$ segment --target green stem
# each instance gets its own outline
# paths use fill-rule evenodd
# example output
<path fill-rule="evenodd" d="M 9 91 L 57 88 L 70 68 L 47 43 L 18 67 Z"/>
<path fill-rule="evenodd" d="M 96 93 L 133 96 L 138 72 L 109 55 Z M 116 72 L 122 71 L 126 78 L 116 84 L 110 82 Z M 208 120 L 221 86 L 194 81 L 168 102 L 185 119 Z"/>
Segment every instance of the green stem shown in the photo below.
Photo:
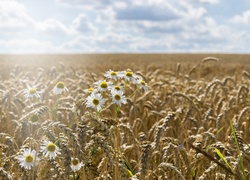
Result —
<path fill-rule="evenodd" d="M 73 170 L 73 179 L 76 180 L 75 172 Z"/>
<path fill-rule="evenodd" d="M 115 108 L 115 120 L 117 118 L 117 114 L 121 107 L 117 105 Z"/>

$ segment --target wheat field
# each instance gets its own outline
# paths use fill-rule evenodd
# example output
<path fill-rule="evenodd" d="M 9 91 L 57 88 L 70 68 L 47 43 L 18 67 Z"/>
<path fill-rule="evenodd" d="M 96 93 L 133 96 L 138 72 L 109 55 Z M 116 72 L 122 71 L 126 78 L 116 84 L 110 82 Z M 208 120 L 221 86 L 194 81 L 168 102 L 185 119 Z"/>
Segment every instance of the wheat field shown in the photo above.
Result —
<path fill-rule="evenodd" d="M 249 94 L 250 82 L 250 55 L 230 54 L 111 54 L 66 55 L 0 55 L 0 62 L 0 170 L 0 179 L 5 180 L 50 180 L 69 180 L 166 180 L 203 180 L 207 179 L 226 180 L 230 179 L 245 180 L 250 179 L 250 125 L 250 98 Z M 99 80 L 102 88 L 106 88 L 103 84 L 119 84 L 124 91 L 120 94 L 114 90 L 110 94 L 102 89 L 96 90 Z M 105 76 L 110 69 L 112 73 L 117 72 L 118 79 L 112 79 Z M 120 98 L 113 99 L 114 92 Z M 122 103 L 117 106 L 115 99 Z M 59 91 L 63 93 L 57 93 L 54 88 Z"/>

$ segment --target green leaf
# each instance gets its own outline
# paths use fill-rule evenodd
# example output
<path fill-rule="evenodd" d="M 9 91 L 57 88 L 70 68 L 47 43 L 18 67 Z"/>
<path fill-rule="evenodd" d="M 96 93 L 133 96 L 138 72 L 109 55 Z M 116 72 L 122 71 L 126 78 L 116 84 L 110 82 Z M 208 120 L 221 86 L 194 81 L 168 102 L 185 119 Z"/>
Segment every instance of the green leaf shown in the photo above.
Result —
<path fill-rule="evenodd" d="M 115 110 L 117 114 L 118 110 L 119 112 L 121 108 L 120 106 L 116 106 Z"/>
<path fill-rule="evenodd" d="M 219 149 L 215 148 L 215 150 L 217 154 L 225 163 L 228 167 L 232 170 L 231 166 L 229 165 L 227 161 L 222 154 Z"/>
<path fill-rule="evenodd" d="M 125 161 L 125 165 L 129 174 L 131 177 L 134 176 L 135 173 L 133 171 L 127 163 Z"/>
<path fill-rule="evenodd" d="M 234 127 L 232 123 L 232 121 L 230 121 L 230 124 L 234 139 L 235 143 L 237 147 L 239 157 L 240 167 L 242 172 L 244 176 L 244 179 L 246 180 L 246 175 L 247 177 L 245 170 L 243 162 L 243 157 L 241 155 L 239 146 L 235 131 Z"/>
<path fill-rule="evenodd" d="M 131 171 L 127 169 L 128 172 L 130 176 L 131 177 L 135 176 L 134 175 Z"/>
<path fill-rule="evenodd" d="M 223 127 L 222 127 L 218 130 L 217 134 L 218 134 L 225 128 Z"/>

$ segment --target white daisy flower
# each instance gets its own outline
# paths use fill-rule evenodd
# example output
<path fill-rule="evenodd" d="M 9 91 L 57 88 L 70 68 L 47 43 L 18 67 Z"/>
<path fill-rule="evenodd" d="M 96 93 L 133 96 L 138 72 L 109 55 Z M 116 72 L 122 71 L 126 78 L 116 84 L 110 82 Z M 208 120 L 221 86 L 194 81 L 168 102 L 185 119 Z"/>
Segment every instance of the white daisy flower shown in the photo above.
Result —
<path fill-rule="evenodd" d="M 58 151 L 60 151 L 58 147 L 53 143 L 49 141 L 45 140 L 43 143 L 43 145 L 39 148 L 42 150 L 40 150 L 46 158 L 47 157 L 49 156 L 49 159 L 55 159 L 57 155 L 58 154 L 62 154 Z"/>
<path fill-rule="evenodd" d="M 108 88 L 114 83 L 110 82 L 106 82 L 106 80 L 102 80 L 104 81 L 100 80 L 94 83 L 95 86 L 99 91 L 104 92 L 107 90 L 108 90 Z"/>
<path fill-rule="evenodd" d="M 112 93 L 112 91 L 119 91 L 124 92 L 124 88 L 120 85 L 113 85 L 112 86 L 111 85 L 109 89 Z"/>
<path fill-rule="evenodd" d="M 123 71 L 119 72 L 119 77 L 125 78 L 126 81 L 131 81 L 135 84 L 136 84 L 136 80 L 140 77 L 131 71 L 129 70 L 127 71 Z"/>
<path fill-rule="evenodd" d="M 54 88 L 52 90 L 54 94 L 60 94 L 66 91 L 68 92 L 69 90 L 66 88 L 64 83 L 60 81 L 61 82 L 58 82 Z"/>
<path fill-rule="evenodd" d="M 40 98 L 41 96 L 39 95 L 43 92 L 41 91 L 37 91 L 37 88 L 35 86 L 31 87 L 32 86 L 27 85 L 27 90 L 26 88 L 23 92 L 25 97 L 28 98 L 34 98 L 32 97 Z"/>
<path fill-rule="evenodd" d="M 119 79 L 119 73 L 118 73 L 115 71 L 110 70 L 108 71 L 103 75 L 106 77 L 112 79 L 117 80 L 118 77 Z"/>
<path fill-rule="evenodd" d="M 147 91 L 149 87 L 148 86 L 146 82 L 142 79 L 138 79 L 140 80 L 137 80 L 137 83 L 139 86 L 140 87 L 146 91 Z"/>
<path fill-rule="evenodd" d="M 71 161 L 71 165 L 70 166 L 73 172 L 79 171 L 83 165 L 83 163 L 82 162 L 78 162 L 80 161 L 76 158 L 73 158 Z"/>
<path fill-rule="evenodd" d="M 40 160 L 37 156 L 36 158 L 36 152 L 35 150 L 31 150 L 31 148 L 27 148 L 29 149 L 25 149 L 22 154 L 17 156 L 16 158 L 19 162 L 21 167 L 25 167 L 23 168 L 28 169 L 30 170 L 33 166 L 38 164 L 39 159 Z"/>
<path fill-rule="evenodd" d="M 120 104 L 126 104 L 126 97 L 124 96 L 122 91 L 113 91 L 111 92 L 111 96 L 113 103 L 114 103 L 120 106 L 122 105 Z"/>
<path fill-rule="evenodd" d="M 92 88 L 87 88 L 89 89 L 84 89 L 83 92 L 88 93 L 93 93 L 97 91 L 96 89 Z"/>
<path fill-rule="evenodd" d="M 87 97 L 87 99 L 86 106 L 89 107 L 96 109 L 98 111 L 100 111 L 104 105 L 105 104 L 105 100 L 103 99 L 100 93 L 93 93 Z"/>

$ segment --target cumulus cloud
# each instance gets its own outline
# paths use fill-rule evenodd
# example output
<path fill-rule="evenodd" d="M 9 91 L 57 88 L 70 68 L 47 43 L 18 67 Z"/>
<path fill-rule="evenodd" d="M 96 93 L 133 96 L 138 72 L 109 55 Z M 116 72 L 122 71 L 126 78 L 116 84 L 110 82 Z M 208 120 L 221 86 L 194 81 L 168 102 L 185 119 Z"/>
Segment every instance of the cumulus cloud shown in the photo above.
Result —
<path fill-rule="evenodd" d="M 150 1 L 151 0 L 144 1 L 139 1 L 134 1 L 129 4 L 123 3 L 119 5 L 110 7 L 100 12 L 99 11 L 98 22 L 102 27 L 106 27 L 105 30 L 114 32 L 127 34 L 128 33 L 137 34 L 137 33 L 146 35 L 144 36 L 149 36 L 150 34 L 179 33 L 184 30 L 188 26 L 194 27 L 206 14 L 206 10 L 201 7 L 195 7 L 188 3 L 176 3 L 176 1 L 166 1 L 158 0 Z"/>
<path fill-rule="evenodd" d="M 250 39 L 247 29 L 236 29 L 235 22 L 240 23 L 247 27 L 250 22 L 250 14 L 248 10 L 243 13 L 233 17 L 231 21 L 221 23 L 216 17 L 219 17 L 211 14 L 211 8 L 223 2 L 218 0 L 188 0 L 184 1 L 168 0 L 169 1 L 161 0 L 104 0 L 100 1 L 84 0 L 57 0 L 46 2 L 57 7 L 58 11 L 54 12 L 46 12 L 46 18 L 39 19 L 25 6 L 28 1 L 6 0 L 0 1 L 0 35 L 0 52 L 16 52 L 68 52 L 72 53 L 89 52 L 174 52 L 209 51 L 219 51 L 233 49 L 245 51 L 247 48 L 239 47 L 235 47 L 239 44 L 245 47 Z M 62 18 L 58 19 L 55 17 L 62 17 L 67 15 L 67 21 Z M 235 37 L 240 43 L 233 43 Z M 8 47 L 12 47 L 11 51 Z M 66 12 L 70 14 L 63 14 Z"/>
<path fill-rule="evenodd" d="M 72 24 L 72 28 L 79 32 L 85 33 L 90 32 L 94 33 L 96 30 L 96 29 L 89 18 L 86 14 L 81 14 L 79 15 L 74 19 Z"/>
<path fill-rule="evenodd" d="M 54 52 L 58 52 L 57 48 L 54 45 L 54 44 L 49 41 L 45 41 L 34 39 L 14 39 L 10 40 L 1 40 L 0 42 L 0 46 L 3 51 L 4 49 L 4 53 L 43 53 Z"/>
<path fill-rule="evenodd" d="M 198 0 L 202 3 L 215 4 L 219 3 L 221 1 L 219 0 Z"/>
<path fill-rule="evenodd" d="M 3 33 L 6 32 L 12 31 L 12 33 L 18 33 L 26 28 L 32 26 L 30 27 L 34 26 L 34 22 L 32 18 L 30 18 L 26 12 L 26 10 L 25 6 L 13 0 L 4 0 L 0 1 L 0 32 L 2 31 Z M 17 28 L 20 31 L 16 31 Z"/>
<path fill-rule="evenodd" d="M 250 11 L 246 11 L 242 13 L 242 14 L 234 16 L 232 20 L 234 23 L 241 23 L 250 25 Z"/>
<path fill-rule="evenodd" d="M 161 42 L 160 43 L 158 39 L 149 38 L 142 36 L 135 36 L 127 34 L 118 34 L 110 32 L 111 33 L 106 33 L 102 35 L 92 36 L 79 36 L 72 40 L 68 42 L 65 42 L 61 48 L 65 51 L 84 52 L 106 52 L 104 53 L 111 52 L 126 52 L 124 53 L 133 52 L 143 51 L 152 52 L 163 52 L 166 47 L 171 47 L 171 45 L 173 38 L 171 37 L 165 38 L 161 40 Z"/>
<path fill-rule="evenodd" d="M 35 30 L 40 34 L 51 35 L 62 36 L 74 34 L 74 30 L 68 27 L 61 22 L 55 19 L 47 19 L 45 20 L 40 22 L 36 22 L 35 26 Z"/>
<path fill-rule="evenodd" d="M 219 4 L 221 0 L 186 0 L 189 2 L 193 4 L 194 5 L 206 5 L 204 6 L 209 5 L 215 5 Z"/>
<path fill-rule="evenodd" d="M 110 5 L 110 4 L 114 2 L 114 0 L 57 0 L 55 1 L 64 5 L 74 7 L 81 8 L 94 9 L 98 9 L 103 7 L 104 6 Z"/>
<path fill-rule="evenodd" d="M 57 46 L 60 41 L 63 42 L 65 37 L 70 36 L 74 34 L 74 29 L 68 27 L 58 20 L 52 18 L 46 19 L 43 21 L 38 21 L 31 16 L 26 8 L 23 4 L 18 1 L 12 0 L 2 0 L 0 3 L 0 38 L 1 40 L 0 47 L 2 51 L 11 52 L 38 52 L 55 51 Z"/>

